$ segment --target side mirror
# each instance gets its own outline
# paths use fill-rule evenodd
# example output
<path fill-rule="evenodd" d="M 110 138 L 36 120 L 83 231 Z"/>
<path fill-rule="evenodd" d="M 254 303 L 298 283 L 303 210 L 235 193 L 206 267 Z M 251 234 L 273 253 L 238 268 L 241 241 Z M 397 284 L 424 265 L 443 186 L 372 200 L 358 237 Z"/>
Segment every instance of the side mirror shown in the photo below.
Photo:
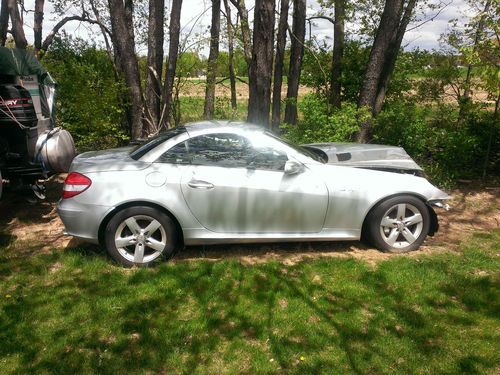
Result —
<path fill-rule="evenodd" d="M 292 175 L 296 174 L 301 173 L 303 172 L 305 168 L 304 167 L 301 163 L 295 161 L 289 160 L 285 163 L 284 172 L 287 175 Z"/>

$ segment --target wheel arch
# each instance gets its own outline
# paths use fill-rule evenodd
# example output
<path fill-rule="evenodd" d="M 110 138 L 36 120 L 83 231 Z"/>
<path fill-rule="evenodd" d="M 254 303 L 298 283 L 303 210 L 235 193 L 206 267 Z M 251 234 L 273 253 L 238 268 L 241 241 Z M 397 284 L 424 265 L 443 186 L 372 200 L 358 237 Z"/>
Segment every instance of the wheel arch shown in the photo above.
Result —
<path fill-rule="evenodd" d="M 375 202 L 370 207 L 367 211 L 364 217 L 363 222 L 361 229 L 361 238 L 364 239 L 365 237 L 367 222 L 367 220 L 371 213 L 378 205 L 387 200 L 400 196 L 410 196 L 418 199 L 422 201 L 428 209 L 431 220 L 428 235 L 433 236 L 437 231 L 439 226 L 438 221 L 437 215 L 432 207 L 427 203 L 427 199 L 423 196 L 419 194 L 412 192 L 402 192 L 393 194 L 383 197 Z"/>
<path fill-rule="evenodd" d="M 180 248 L 184 247 L 184 237 L 181 225 L 176 217 L 173 213 L 163 206 L 149 201 L 132 201 L 123 203 L 117 206 L 108 213 L 106 215 L 99 225 L 98 234 L 98 240 L 100 244 L 104 244 L 104 236 L 106 227 L 111 219 L 115 215 L 119 212 L 127 208 L 140 206 L 144 206 L 154 208 L 159 210 L 166 214 L 174 223 L 178 236 L 179 246 Z"/>

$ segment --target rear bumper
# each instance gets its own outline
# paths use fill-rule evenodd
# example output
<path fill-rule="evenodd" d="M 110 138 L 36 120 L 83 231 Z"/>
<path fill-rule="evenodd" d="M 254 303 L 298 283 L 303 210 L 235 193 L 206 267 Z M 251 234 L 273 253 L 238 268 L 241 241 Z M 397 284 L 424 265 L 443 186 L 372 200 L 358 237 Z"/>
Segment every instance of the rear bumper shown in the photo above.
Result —
<path fill-rule="evenodd" d="M 88 242 L 97 244 L 99 241 L 98 237 L 99 227 L 106 214 L 111 211 L 113 207 L 84 204 L 76 202 L 75 199 L 68 199 L 60 200 L 57 206 L 57 211 L 65 227 L 65 234 L 73 236 Z"/>

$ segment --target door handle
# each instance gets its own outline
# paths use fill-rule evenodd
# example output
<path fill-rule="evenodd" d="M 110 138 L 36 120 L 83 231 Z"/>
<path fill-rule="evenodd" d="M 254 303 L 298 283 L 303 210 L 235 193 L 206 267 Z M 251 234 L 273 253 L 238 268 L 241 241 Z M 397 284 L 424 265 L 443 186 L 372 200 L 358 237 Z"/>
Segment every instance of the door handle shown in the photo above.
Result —
<path fill-rule="evenodd" d="M 205 181 L 199 180 L 192 180 L 188 182 L 188 186 L 192 188 L 199 189 L 209 190 L 214 188 L 214 185 L 211 183 Z"/>

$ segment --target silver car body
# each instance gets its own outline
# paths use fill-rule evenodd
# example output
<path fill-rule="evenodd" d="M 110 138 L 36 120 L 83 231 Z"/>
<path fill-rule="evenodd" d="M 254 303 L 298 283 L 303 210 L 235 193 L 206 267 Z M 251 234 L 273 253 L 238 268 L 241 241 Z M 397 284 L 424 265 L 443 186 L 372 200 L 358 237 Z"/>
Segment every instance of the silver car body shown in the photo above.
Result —
<path fill-rule="evenodd" d="M 109 218 L 122 207 L 144 204 L 158 206 L 170 213 L 180 225 L 185 245 L 217 243 L 326 240 L 356 240 L 360 238 L 364 220 L 371 208 L 385 198 L 400 194 L 414 195 L 431 204 L 449 198 L 447 194 L 435 187 L 423 177 L 322 163 L 313 159 L 266 133 L 262 128 L 241 123 L 219 122 L 202 122 L 186 125 L 186 131 L 160 144 L 136 160 L 130 158 L 131 147 L 80 154 L 72 163 L 71 170 L 83 174 L 93 180 L 90 188 L 73 198 L 60 200 L 58 211 L 68 234 L 95 243 L 99 242 L 103 227 Z M 164 163 L 158 162 L 159 157 L 172 147 L 190 138 L 213 133 L 231 133 L 246 137 L 252 144 L 265 145 L 287 155 L 293 166 L 301 166 L 297 172 L 197 165 Z"/>

